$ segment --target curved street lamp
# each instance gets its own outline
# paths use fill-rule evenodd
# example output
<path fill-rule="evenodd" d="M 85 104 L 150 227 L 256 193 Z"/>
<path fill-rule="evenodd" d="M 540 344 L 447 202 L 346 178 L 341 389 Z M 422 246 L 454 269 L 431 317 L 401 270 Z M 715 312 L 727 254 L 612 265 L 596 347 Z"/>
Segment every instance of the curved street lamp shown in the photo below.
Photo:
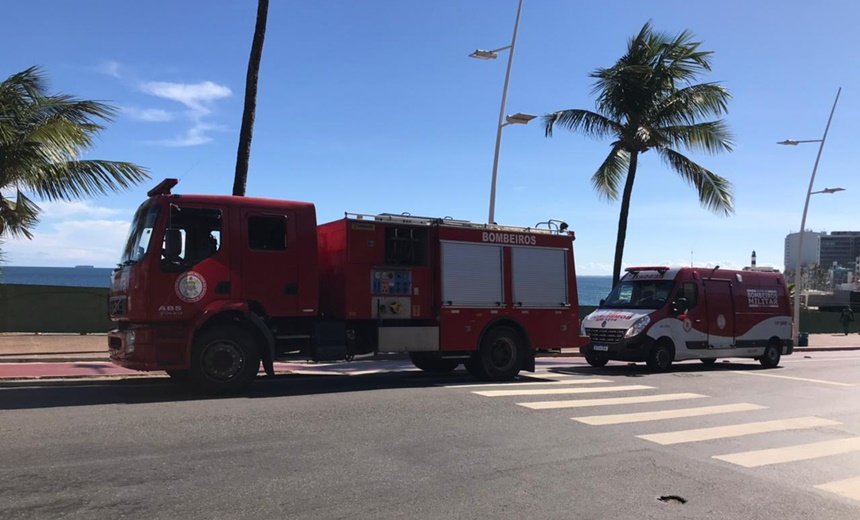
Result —
<path fill-rule="evenodd" d="M 841 91 L 841 86 L 837 92 L 824 133 L 821 139 L 801 140 L 797 140 L 787 139 L 776 144 L 795 146 L 800 143 L 809 143 L 816 142 L 820 143 L 819 148 L 812 172 L 806 196 L 802 217 L 798 241 L 798 247 L 796 264 L 794 276 L 795 282 L 795 293 L 793 310 L 792 337 L 795 346 L 797 345 L 799 329 L 800 303 L 801 281 L 802 281 L 801 272 L 802 247 L 808 209 L 810 198 L 812 194 L 821 193 L 825 193 L 829 194 L 845 190 L 842 188 L 829 188 L 816 192 L 812 192 L 817 169 L 826 139 L 832 119 Z"/>
<path fill-rule="evenodd" d="M 519 113 L 505 117 L 505 106 L 512 64 L 523 0 L 519 0 L 511 44 L 506 46 L 491 50 L 476 50 L 469 55 L 472 58 L 488 60 L 497 58 L 500 51 L 508 50 L 508 62 L 503 87 L 499 117 L 497 128 L 492 175 L 489 208 L 488 224 L 494 224 L 495 199 L 497 175 L 502 128 L 510 124 L 526 124 L 537 116 Z"/>

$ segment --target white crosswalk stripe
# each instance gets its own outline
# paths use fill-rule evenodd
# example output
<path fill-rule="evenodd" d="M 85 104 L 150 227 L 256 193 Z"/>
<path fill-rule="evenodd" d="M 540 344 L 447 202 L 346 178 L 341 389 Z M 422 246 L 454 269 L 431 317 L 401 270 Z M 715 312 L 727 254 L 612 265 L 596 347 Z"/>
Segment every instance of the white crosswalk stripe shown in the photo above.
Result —
<path fill-rule="evenodd" d="M 655 387 L 643 385 L 619 385 L 621 386 L 573 388 L 556 388 L 534 389 L 508 390 L 499 390 L 477 391 L 472 393 L 486 397 L 502 397 L 515 396 L 538 395 L 555 395 L 580 394 L 610 392 L 617 392 L 639 390 L 653 389 Z"/>
<path fill-rule="evenodd" d="M 546 401 L 517 403 L 518 405 L 531 409 L 539 410 L 603 406 L 664 402 L 678 400 L 704 398 L 709 396 L 693 393 L 671 393 L 654 395 L 611 398 L 580 399 L 572 400 Z"/>
<path fill-rule="evenodd" d="M 662 445 L 667 445 L 743 436 L 761 433 L 815 428 L 821 426 L 829 426 L 841 424 L 837 421 L 816 417 L 800 417 L 796 418 L 757 422 L 715 427 L 685 430 L 636 436 Z"/>
<path fill-rule="evenodd" d="M 806 460 L 835 455 L 860 451 L 860 436 L 851 438 L 841 439 L 790 446 L 779 448 L 751 451 L 715 456 L 713 458 L 745 467 L 750 468 L 768 465 Z"/>
<path fill-rule="evenodd" d="M 843 496 L 843 497 L 855 500 L 860 501 L 860 476 L 852 478 L 816 485 L 815 488 Z"/>
<path fill-rule="evenodd" d="M 582 379 L 558 381 L 537 381 L 515 382 L 465 384 L 455 385 L 444 385 L 445 388 L 469 388 L 494 387 L 503 386 L 507 388 L 513 387 L 530 386 L 561 385 L 594 384 L 612 383 L 611 380 L 595 378 L 580 378 Z"/>
<path fill-rule="evenodd" d="M 733 404 L 693 408 L 667 410 L 607 415 L 576 417 L 571 419 L 585 424 L 594 425 L 610 425 L 662 420 L 668 419 L 692 417 L 726 413 L 749 411 L 763 409 L 767 407 L 749 403 L 737 403 Z"/>

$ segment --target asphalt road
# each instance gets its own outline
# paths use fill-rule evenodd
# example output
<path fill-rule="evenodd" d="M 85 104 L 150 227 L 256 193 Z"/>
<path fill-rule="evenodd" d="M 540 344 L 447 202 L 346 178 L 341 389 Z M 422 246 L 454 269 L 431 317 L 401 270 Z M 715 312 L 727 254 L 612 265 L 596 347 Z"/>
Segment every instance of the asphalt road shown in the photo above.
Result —
<path fill-rule="evenodd" d="M 802 353 L 785 358 L 781 369 L 761 370 L 754 362 L 720 363 L 711 369 L 696 363 L 678 364 L 667 374 L 650 374 L 641 366 L 612 365 L 594 370 L 575 358 L 541 360 L 537 377 L 510 384 L 478 386 L 463 373 L 432 378 L 398 363 L 366 363 L 354 370 L 321 375 L 297 374 L 261 381 L 245 397 L 212 399 L 188 395 L 160 378 L 0 389 L 0 518 L 207 518 L 408 518 L 743 519 L 773 518 L 860 519 L 860 352 Z"/>

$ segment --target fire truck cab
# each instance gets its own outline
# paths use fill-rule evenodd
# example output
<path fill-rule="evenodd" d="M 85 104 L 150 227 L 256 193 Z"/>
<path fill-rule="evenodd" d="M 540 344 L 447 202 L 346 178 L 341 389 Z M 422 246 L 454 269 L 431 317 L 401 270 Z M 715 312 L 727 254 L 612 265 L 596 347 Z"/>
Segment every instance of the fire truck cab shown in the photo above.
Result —
<path fill-rule="evenodd" d="M 512 379 L 521 369 L 534 370 L 535 350 L 579 346 L 579 322 L 573 254 L 573 233 L 559 228 L 516 228 L 406 215 L 349 215 L 318 227 L 312 203 L 244 197 L 171 194 L 177 181 L 169 178 L 149 192 L 149 198 L 136 212 L 120 265 L 114 272 L 109 304 L 111 317 L 118 327 L 108 335 L 111 359 L 122 366 L 140 370 L 164 370 L 175 379 L 191 381 L 211 392 L 236 391 L 254 380 L 261 363 L 268 374 L 274 374 L 274 361 L 298 357 L 320 361 L 352 358 L 357 355 L 381 352 L 407 353 L 417 368 L 438 373 L 450 372 L 462 364 L 476 377 L 494 380 Z"/>
<path fill-rule="evenodd" d="M 778 272 L 738 271 L 713 268 L 631 267 L 596 310 L 583 319 L 583 333 L 589 337 L 589 343 L 580 348 L 588 363 L 596 367 L 604 366 L 609 360 L 644 361 L 654 370 L 666 371 L 673 361 L 697 359 L 710 366 L 720 357 L 748 357 L 756 359 L 767 368 L 777 367 L 782 354 L 792 354 L 791 323 L 788 292 L 783 276 Z"/>

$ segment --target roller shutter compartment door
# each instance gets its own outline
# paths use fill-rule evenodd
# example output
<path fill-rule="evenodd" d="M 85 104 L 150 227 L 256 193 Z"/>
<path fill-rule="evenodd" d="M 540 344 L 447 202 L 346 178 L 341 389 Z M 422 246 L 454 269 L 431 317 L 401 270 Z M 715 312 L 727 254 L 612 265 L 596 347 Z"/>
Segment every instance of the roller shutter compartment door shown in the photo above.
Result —
<path fill-rule="evenodd" d="M 514 305 L 525 307 L 562 307 L 569 304 L 566 249 L 555 249 L 512 247 L 513 300 Z"/>
<path fill-rule="evenodd" d="M 441 271 L 442 281 L 442 302 L 444 306 L 500 307 L 504 303 L 502 268 L 502 248 L 498 246 L 451 242 L 443 242 Z"/>

